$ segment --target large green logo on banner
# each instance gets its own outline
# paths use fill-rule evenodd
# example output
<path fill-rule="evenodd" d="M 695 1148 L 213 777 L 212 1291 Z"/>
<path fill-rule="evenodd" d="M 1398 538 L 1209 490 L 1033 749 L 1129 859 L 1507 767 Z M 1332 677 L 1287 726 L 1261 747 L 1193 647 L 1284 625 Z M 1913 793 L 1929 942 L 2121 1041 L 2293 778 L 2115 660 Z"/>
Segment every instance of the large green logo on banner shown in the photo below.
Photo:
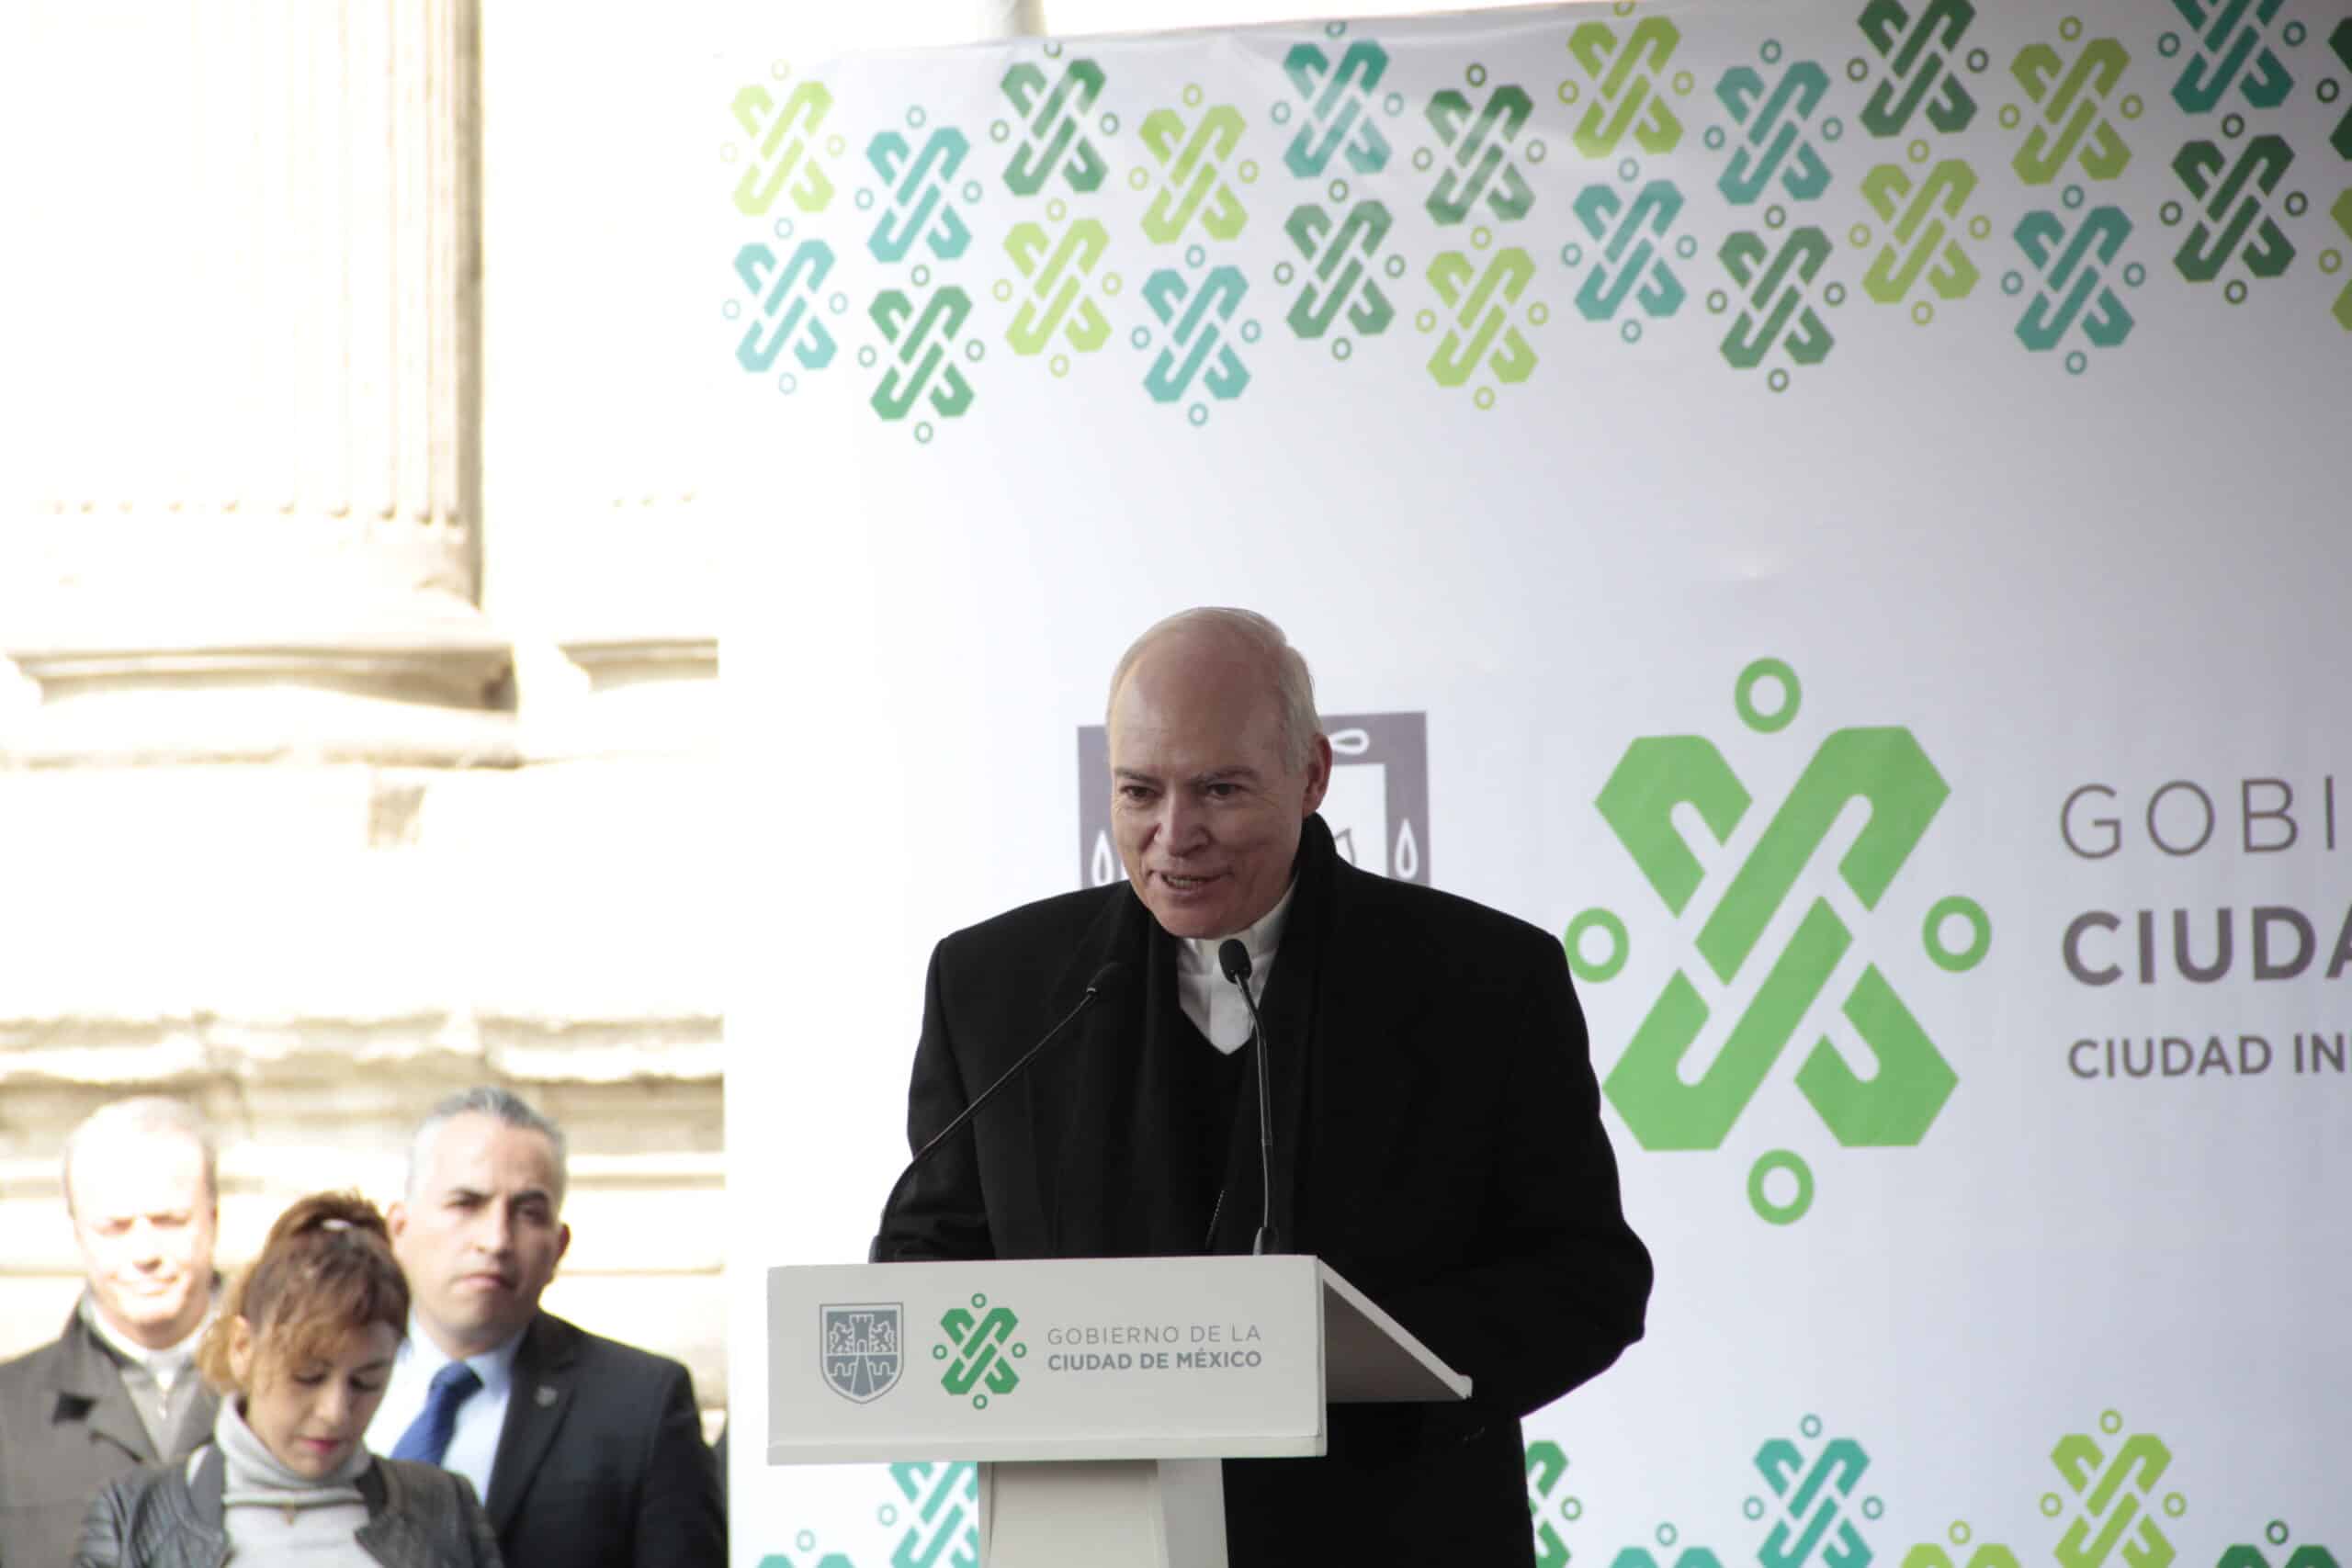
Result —
<path fill-rule="evenodd" d="M 1604 1083 L 1605 1091 L 1645 1149 L 1703 1150 L 1720 1147 L 1839 969 L 1857 936 L 1826 898 L 1814 897 L 1776 950 L 1762 942 L 1849 806 L 1867 806 L 1868 818 L 1836 869 L 1864 911 L 1876 909 L 1947 799 L 1950 786 L 1907 728 L 1842 728 L 1826 738 L 1786 799 L 1719 894 L 1694 942 L 1710 985 L 1724 992 L 1754 987 L 1751 998 L 1694 1082 L 1682 1072 L 1716 1010 L 1688 972 L 1677 968 Z M 1957 1075 L 1875 962 L 1866 964 L 1839 1004 L 1843 1017 L 1878 1061 L 1874 1077 L 1860 1078 L 1825 1036 L 1813 1044 L 1795 1077 L 1798 1089 L 1842 1146 L 1910 1146 L 1920 1143 L 1957 1084 Z M 1675 820 L 1688 807 L 1720 845 L 1728 842 L 1755 801 L 1714 744 L 1700 735 L 1647 736 L 1632 742 L 1596 800 L 1600 812 L 1671 915 L 1684 916 L 1711 878 Z M 1972 969 L 1990 948 L 1991 922 L 1974 900 L 1951 896 L 1928 911 L 1923 938 L 1928 956 L 1947 972 Z M 1736 683 L 1735 707 L 1757 734 L 1777 734 L 1796 717 L 1801 694 L 1795 671 L 1777 659 L 1751 662 Z M 1605 908 L 1590 908 L 1570 922 L 1565 939 L 1571 969 L 1589 984 L 1608 981 L 1624 966 L 1631 942 L 1623 920 Z M 1749 1196 L 1759 1215 L 1780 1224 L 1799 1219 L 1812 1201 L 1812 1173 L 1799 1156 L 1781 1149 L 1765 1156 L 1750 1173 Z M 1774 1199 L 1766 1184 L 1779 1171 L 1795 1179 L 1794 1196 Z M 1589 936 L 1604 937 L 1610 951 L 1598 957 L 1586 950 Z M 1966 928 L 1964 942 L 1949 945 L 1951 923 Z M 1765 688 L 1777 688 L 1777 706 L 1760 705 Z"/>
<path fill-rule="evenodd" d="M 1014 1362 L 1027 1356 L 1026 1343 L 1012 1338 L 1020 1325 L 1016 1314 L 1002 1306 L 990 1306 L 985 1294 L 974 1293 L 968 1306 L 951 1307 L 939 1320 L 944 1338 L 933 1347 L 934 1359 L 945 1363 L 941 1379 L 942 1388 L 956 1397 L 969 1396 L 976 1409 L 987 1409 L 992 1396 L 1007 1395 L 1017 1388 L 1021 1379 Z"/>

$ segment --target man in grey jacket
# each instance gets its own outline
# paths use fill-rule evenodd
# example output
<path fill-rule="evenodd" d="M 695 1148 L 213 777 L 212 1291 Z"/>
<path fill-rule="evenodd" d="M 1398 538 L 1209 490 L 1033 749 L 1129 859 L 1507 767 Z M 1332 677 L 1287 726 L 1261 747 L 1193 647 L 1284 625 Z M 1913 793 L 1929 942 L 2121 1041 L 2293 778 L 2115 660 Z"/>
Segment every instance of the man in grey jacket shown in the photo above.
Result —
<path fill-rule="evenodd" d="M 65 1139 L 62 1186 L 86 1276 L 84 1293 L 57 1341 L 0 1366 L 0 1568 L 43 1568 L 70 1561 L 90 1500 L 110 1481 L 141 1465 L 183 1458 L 209 1438 L 218 1404 L 193 1367 L 193 1351 L 212 1307 L 218 1204 L 214 1154 L 206 1129 L 191 1109 L 171 1099 L 141 1097 L 108 1103 L 78 1125 Z"/>

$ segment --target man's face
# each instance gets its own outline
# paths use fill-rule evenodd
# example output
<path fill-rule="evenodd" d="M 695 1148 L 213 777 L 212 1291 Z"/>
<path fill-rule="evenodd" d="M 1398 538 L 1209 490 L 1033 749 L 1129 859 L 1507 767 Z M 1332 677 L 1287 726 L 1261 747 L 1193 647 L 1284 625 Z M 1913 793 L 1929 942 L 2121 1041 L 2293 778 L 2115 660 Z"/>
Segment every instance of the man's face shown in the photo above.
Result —
<path fill-rule="evenodd" d="M 217 1220 L 217 1203 L 206 1182 L 202 1151 L 194 1140 L 175 1132 L 119 1132 L 87 1139 L 74 1153 L 71 1174 L 73 1222 L 93 1301 L 105 1322 L 118 1333 L 142 1346 L 160 1349 L 180 1343 L 200 1325 L 209 1303 Z"/>
<path fill-rule="evenodd" d="M 394 1252 L 409 1280 L 417 1318 L 447 1355 L 474 1356 L 502 1344 L 527 1324 L 570 1242 L 569 1229 L 557 1215 L 555 1155 L 547 1137 L 484 1115 L 467 1112 L 443 1124 L 408 1196 L 387 1212 Z"/>
<path fill-rule="evenodd" d="M 1320 803 L 1329 778 L 1330 748 L 1318 737 L 1305 766 L 1292 767 L 1282 745 L 1279 701 L 1272 673 L 1247 653 L 1212 634 L 1176 633 L 1151 646 L 1130 670 L 1114 696 L 1108 724 L 1114 834 L 1130 883 L 1162 927 L 1176 937 L 1221 938 L 1246 929 L 1271 910 L 1288 885 L 1304 820 Z"/>

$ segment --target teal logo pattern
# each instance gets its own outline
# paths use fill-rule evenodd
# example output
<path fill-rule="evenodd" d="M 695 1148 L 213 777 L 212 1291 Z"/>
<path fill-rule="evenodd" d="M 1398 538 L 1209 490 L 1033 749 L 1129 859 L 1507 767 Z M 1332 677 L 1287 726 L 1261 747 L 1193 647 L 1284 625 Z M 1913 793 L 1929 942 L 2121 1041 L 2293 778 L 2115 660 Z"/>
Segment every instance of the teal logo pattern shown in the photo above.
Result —
<path fill-rule="evenodd" d="M 1585 321 L 1604 324 L 1623 316 L 1619 331 L 1624 343 L 1638 343 L 1644 332 L 1644 319 L 1657 321 L 1672 317 L 1686 300 L 1687 290 L 1672 262 L 1688 262 L 1697 254 L 1699 243 L 1693 234 L 1674 232 L 1686 203 L 1680 190 L 1671 179 L 1652 179 L 1634 187 L 1639 165 L 1629 157 L 1618 168 L 1625 186 L 1598 183 L 1581 189 L 1571 205 L 1577 222 L 1591 243 L 1591 261 L 1573 302 Z M 1562 249 L 1562 261 L 1573 270 L 1586 262 L 1585 244 L 1573 239 Z"/>
<path fill-rule="evenodd" d="M 1301 122 L 1285 148 L 1283 161 L 1291 175 L 1305 179 L 1322 178 L 1336 156 L 1359 176 L 1379 174 L 1390 162 L 1391 145 L 1376 121 L 1372 97 L 1388 69 L 1388 53 L 1375 40 L 1359 39 L 1350 43 L 1336 64 L 1323 48 L 1312 43 L 1295 44 L 1284 56 L 1283 73 L 1301 101 Z M 1278 126 L 1288 124 L 1293 110 L 1288 103 L 1276 103 L 1271 114 Z"/>
<path fill-rule="evenodd" d="M 2004 275 L 2002 288 L 2011 296 L 2022 294 L 2030 283 L 2035 290 L 2018 320 L 2014 333 L 2028 351 L 2052 354 L 2078 338 L 2064 355 L 2066 371 L 2078 376 L 2089 367 L 2091 351 L 2120 347 L 2130 336 L 2136 321 L 2117 286 L 2135 290 L 2145 281 L 2146 267 L 2137 260 L 2116 265 L 2133 227 L 2121 209 L 2109 204 L 2083 210 L 2086 198 L 2081 186 L 2068 186 L 2059 210 L 2031 209 L 2019 220 L 2013 237 L 2033 271 L 2012 270 Z"/>
<path fill-rule="evenodd" d="M 1173 404 L 1191 399 L 1186 416 L 1196 427 L 1207 422 L 1210 400 L 1222 401 L 1238 398 L 1250 385 L 1250 373 L 1239 354 L 1239 344 L 1257 342 L 1261 332 L 1256 320 L 1234 321 L 1250 287 L 1246 276 L 1234 265 L 1209 265 L 1204 248 L 1195 244 L 1186 252 L 1184 270 L 1166 266 L 1152 273 L 1140 289 L 1158 328 L 1138 325 L 1132 333 L 1135 346 L 1151 357 L 1143 385 L 1154 401 Z"/>
<path fill-rule="evenodd" d="M 1808 1415 L 1799 1422 L 1800 1438 L 1775 1438 L 1763 1443 L 1753 1461 L 1770 1496 L 1751 1495 L 1743 1506 L 1748 1519 L 1770 1522 L 1757 1556 L 1761 1568 L 1868 1568 L 1873 1553 L 1857 1520 L 1875 1521 L 1883 1514 L 1883 1504 L 1874 1494 L 1856 1500 L 1853 1494 L 1871 1465 L 1868 1454 L 1850 1437 L 1823 1440 L 1825 1426 L 1819 1416 Z"/>
<path fill-rule="evenodd" d="M 733 234 L 717 301 L 736 367 L 783 394 L 858 397 L 922 444 L 981 413 L 990 350 L 1070 381 L 1108 373 L 1202 425 L 1287 355 L 1344 363 L 1393 338 L 1401 316 L 1422 336 L 1423 396 L 1464 393 L 1482 410 L 1539 369 L 1552 311 L 1686 364 L 1693 353 L 1777 390 L 1894 347 L 1880 319 L 1938 326 L 1911 354 L 1969 332 L 1996 332 L 2076 378 L 2156 319 L 2175 344 L 2217 329 L 2203 313 L 2266 292 L 2352 333 L 2352 192 L 2338 172 L 2352 156 L 2352 17 L 2312 16 L 2301 0 L 2168 0 L 2145 28 L 1957 0 L 1867 0 L 1813 42 L 1772 37 L 1763 17 L 1670 15 L 1623 1 L 1560 17 L 1541 98 L 1476 59 L 1414 58 L 1335 22 L 1265 53 L 1212 54 L 1170 102 L 1124 100 L 1105 56 L 1047 40 L 995 62 L 969 90 L 891 100 L 774 66 L 728 95 L 720 154 Z M 1260 158 L 1300 183 L 1260 211 Z M 1103 351 L 1124 338 L 1141 355 L 1122 373 Z M 1840 313 L 1851 290 L 1872 321 Z M 1553 254 L 1566 289 L 1543 287 Z M 1288 329 L 1262 344 L 1258 317 Z"/>
<path fill-rule="evenodd" d="M 977 1467 L 969 1462 L 898 1462 L 888 1467 L 896 1495 L 877 1507 L 877 1521 L 884 1529 L 899 1532 L 889 1560 L 892 1568 L 979 1568 L 978 1492 Z"/>
<path fill-rule="evenodd" d="M 2234 92 L 2246 107 L 2256 109 L 2275 108 L 2286 100 L 2294 85 L 2290 72 L 2269 43 L 2268 29 L 2281 11 L 2283 0 L 2172 0 L 2173 7 L 2189 26 L 2192 43 L 2171 95 L 2183 111 L 2193 116 L 2211 113 Z M 2169 55 L 2182 51 L 2183 35 L 2168 33 L 2159 47 Z M 2301 24 L 2290 24 L 2285 38 L 2290 46 L 2301 43 Z"/>
<path fill-rule="evenodd" d="M 785 360 L 786 367 L 778 373 L 778 387 L 788 394 L 797 389 L 798 372 L 823 371 L 834 359 L 838 342 L 824 312 L 839 316 L 847 310 L 847 297 L 836 289 L 829 297 L 821 293 L 834 268 L 834 253 L 823 240 L 803 240 L 784 258 L 765 242 L 748 243 L 736 254 L 735 273 L 743 288 L 742 299 L 728 300 L 724 312 L 730 321 L 750 318 L 736 346 L 737 362 L 748 372 L 765 374 Z M 784 235 L 792 233 L 788 220 L 778 225 Z"/>
<path fill-rule="evenodd" d="M 965 135 L 950 126 L 931 130 L 918 146 L 896 128 L 877 133 L 868 145 L 866 158 L 882 183 L 882 213 L 866 243 L 876 260 L 889 264 L 903 261 L 920 244 L 929 258 L 950 262 L 962 256 L 970 243 L 971 230 L 956 207 L 955 179 L 970 150 Z M 867 209 L 876 205 L 877 191 L 869 186 L 857 192 L 857 205 Z M 962 193 L 965 200 L 977 203 L 982 193 L 978 180 L 967 180 Z M 909 124 L 919 129 L 925 123 L 921 109 L 910 111 Z"/>
<path fill-rule="evenodd" d="M 1873 62 L 1859 57 L 1849 64 L 1849 79 L 1870 84 L 1869 96 L 1858 118 L 1866 131 L 1875 138 L 1905 136 L 1917 116 L 1938 131 L 1954 133 L 1966 130 L 1977 114 L 1977 101 L 1958 73 L 1953 61 L 1963 60 L 1971 71 L 1983 73 L 1990 58 L 1980 47 L 1962 55 L 1959 50 L 1976 15 L 1972 0 L 1918 0 L 1916 10 L 1900 0 L 1869 0 L 1859 20 L 1860 30 L 1878 58 L 1879 78 L 1872 83 Z"/>
<path fill-rule="evenodd" d="M 1712 983 L 1727 990 L 1756 964 L 1763 977 L 1697 1081 L 1686 1081 L 1680 1065 L 1698 1046 L 1714 1011 L 1687 971 L 1676 969 L 1602 1086 L 1643 1148 L 1702 1151 L 1720 1147 L 1826 989 L 1856 937 L 1830 904 L 1816 896 L 1778 952 L 1760 951 L 1761 940 L 1849 804 L 1867 803 L 1869 821 L 1836 869 L 1864 910 L 1877 909 L 1950 795 L 1950 786 L 1906 728 L 1842 728 L 1827 736 L 1701 925 L 1694 944 Z M 1898 1147 L 1920 1143 L 1957 1085 L 1957 1075 L 1875 963 L 1869 964 L 1843 999 L 1840 1013 L 1877 1061 L 1873 1077 L 1861 1079 L 1825 1036 L 1813 1043 L 1794 1078 L 1799 1091 L 1844 1147 Z M 1712 740 L 1690 734 L 1634 739 L 1602 788 L 1595 806 L 1671 916 L 1692 911 L 1705 872 L 1676 824 L 1677 808 L 1690 807 L 1719 845 L 1729 840 L 1755 801 Z M 1949 896 L 1928 910 L 1922 938 L 1928 958 L 1950 973 L 1972 969 L 1990 949 L 1991 922 L 1974 900 Z M 1759 659 L 1740 673 L 1733 704 L 1747 727 L 1761 736 L 1783 731 L 1798 715 L 1802 694 L 1794 671 L 1780 660 Z M 1591 908 L 1572 920 L 1564 937 L 1571 970 L 1586 983 L 1605 983 L 1623 970 L 1631 948 L 1625 923 L 1609 909 Z M 1777 1149 L 1757 1161 L 1747 1189 L 1758 1216 L 1782 1225 L 1802 1218 L 1814 1199 L 1811 1168 L 1794 1153 Z M 1785 1174 L 1795 1190 L 1775 1198 L 1769 1184 Z M 1964 942 L 1952 946 L 1952 923 L 1965 929 Z"/>

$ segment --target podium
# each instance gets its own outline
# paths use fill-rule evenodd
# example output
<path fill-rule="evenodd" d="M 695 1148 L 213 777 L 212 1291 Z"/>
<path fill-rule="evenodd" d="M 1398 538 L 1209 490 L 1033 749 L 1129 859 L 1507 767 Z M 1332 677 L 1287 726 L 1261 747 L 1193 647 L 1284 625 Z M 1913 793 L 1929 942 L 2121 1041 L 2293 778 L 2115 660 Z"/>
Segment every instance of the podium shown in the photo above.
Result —
<path fill-rule="evenodd" d="M 1276 1256 L 777 1267 L 768 1272 L 769 1464 L 964 1460 L 978 1463 L 983 1568 L 1226 1568 L 1221 1460 L 1317 1456 L 1326 1453 L 1328 1404 L 1465 1399 L 1472 1388 L 1335 1271 L 1311 1257 Z"/>

